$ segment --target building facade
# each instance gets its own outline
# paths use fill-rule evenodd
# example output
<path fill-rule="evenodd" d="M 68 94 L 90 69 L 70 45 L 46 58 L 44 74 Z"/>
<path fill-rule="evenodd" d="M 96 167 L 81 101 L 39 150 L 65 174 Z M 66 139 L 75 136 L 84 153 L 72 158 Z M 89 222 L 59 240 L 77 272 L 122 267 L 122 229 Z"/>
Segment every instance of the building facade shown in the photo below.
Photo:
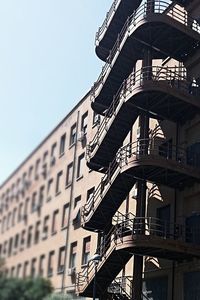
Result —
<path fill-rule="evenodd" d="M 61 291 L 95 299 L 120 299 L 187 300 L 200 299 L 199 281 L 200 277 L 200 208 L 199 204 L 200 188 L 200 35 L 199 17 L 200 13 L 200 5 L 198 0 L 143 0 L 115 0 L 96 36 L 96 54 L 105 64 L 99 77 L 90 91 L 65 118 L 1 186 L 0 191 L 1 207 L 0 216 L 0 256 L 5 259 L 5 275 L 12 277 L 43 276 L 51 279 L 56 291 Z"/>
<path fill-rule="evenodd" d="M 82 226 L 89 232 L 98 232 L 98 244 L 97 248 L 98 260 L 90 261 L 87 267 L 78 274 L 76 288 L 79 295 L 103 299 L 135 299 L 174 300 L 200 299 L 199 279 L 200 238 L 199 232 L 200 216 L 199 196 L 200 192 L 200 141 L 199 137 L 200 115 L 200 70 L 200 6 L 199 1 L 189 0 L 164 1 L 160 0 L 131 1 L 115 0 L 112 5 L 103 24 L 96 35 L 96 54 L 105 64 L 99 77 L 91 91 L 92 107 L 95 112 L 103 116 L 97 132 L 87 147 L 87 165 L 97 173 L 104 174 L 91 199 L 82 207 Z"/>
<path fill-rule="evenodd" d="M 90 108 L 89 94 L 87 94 L 63 120 L 13 173 L 0 187 L 0 257 L 5 259 L 5 274 L 9 277 L 16 277 L 20 278 L 42 276 L 51 280 L 56 292 L 62 292 L 74 293 L 76 273 L 86 265 L 91 253 L 96 251 L 96 234 L 82 230 L 80 220 L 81 206 L 91 195 L 95 185 L 100 179 L 100 175 L 89 170 L 85 164 L 85 147 L 92 131 L 97 131 L 98 119 Z"/>

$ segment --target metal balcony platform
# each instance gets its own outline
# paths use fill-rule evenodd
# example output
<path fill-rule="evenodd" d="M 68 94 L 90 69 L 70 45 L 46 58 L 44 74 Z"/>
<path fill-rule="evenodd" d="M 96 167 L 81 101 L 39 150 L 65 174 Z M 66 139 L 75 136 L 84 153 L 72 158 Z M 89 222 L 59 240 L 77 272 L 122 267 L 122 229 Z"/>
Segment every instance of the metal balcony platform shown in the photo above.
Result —
<path fill-rule="evenodd" d="M 200 154 L 190 153 L 185 149 L 172 145 L 166 147 L 165 143 L 166 139 L 155 138 L 153 139 L 138 140 L 121 148 L 116 157 L 110 165 L 99 186 L 95 189 L 93 194 L 91 197 L 83 207 L 82 212 L 82 225 L 85 229 L 95 231 L 100 231 L 110 224 L 113 216 L 135 183 L 137 179 L 141 179 L 149 181 L 153 183 L 164 185 L 174 188 L 183 189 L 188 186 L 190 186 L 195 182 L 200 182 Z"/>
<path fill-rule="evenodd" d="M 110 50 L 112 49 L 115 42 L 117 38 L 118 34 L 121 30 L 129 15 L 130 17 L 134 11 L 134 10 L 138 8 L 142 1 L 143 0 L 114 0 L 110 9 L 106 15 L 106 17 L 102 25 L 96 34 L 95 42 L 96 46 L 96 53 L 99 58 L 104 61 L 106 61 L 106 60 L 109 55 Z"/>
<path fill-rule="evenodd" d="M 154 0 L 154 10 L 152 13 L 152 7 L 145 4 L 140 6 L 132 16 L 127 20 L 108 58 L 96 83 L 95 83 L 91 93 L 92 107 L 97 113 L 104 114 L 113 100 L 113 97 L 117 92 L 123 82 L 129 75 L 132 71 L 137 60 L 143 58 L 143 48 L 151 49 L 153 58 L 165 58 L 169 56 L 180 61 L 185 62 L 196 53 L 196 51 L 200 46 L 200 27 L 198 23 L 182 10 L 176 7 L 172 7 L 168 8 L 168 4 L 164 1 Z"/>
<path fill-rule="evenodd" d="M 200 88 L 192 81 L 188 82 L 184 68 L 175 68 L 152 66 L 154 67 L 146 67 L 136 72 L 132 73 L 122 85 L 106 113 L 93 139 L 89 144 L 87 148 L 87 154 L 86 158 L 88 167 L 97 171 L 107 168 L 114 157 L 137 118 L 141 110 L 148 112 L 150 117 L 161 119 L 165 119 L 180 123 L 183 123 L 193 118 L 195 114 L 200 113 L 200 104 L 199 100 L 200 92 Z"/>
<path fill-rule="evenodd" d="M 130 213 L 123 215 L 119 213 L 118 218 L 108 234 L 104 237 L 102 242 L 97 251 L 101 255 L 102 259 L 97 266 L 95 273 L 95 268 L 94 263 L 90 262 L 87 268 L 82 272 L 78 274 L 76 284 L 76 290 L 79 295 L 91 297 L 94 277 L 96 273 L 97 291 L 97 295 L 103 295 L 116 276 L 132 256 L 134 254 L 144 256 L 148 256 L 165 259 L 179 261 L 189 260 L 200 257 L 200 246 L 193 243 L 186 242 L 189 230 L 183 225 L 165 222 L 160 219 L 150 217 L 144 218 L 139 218 L 135 217 Z"/>

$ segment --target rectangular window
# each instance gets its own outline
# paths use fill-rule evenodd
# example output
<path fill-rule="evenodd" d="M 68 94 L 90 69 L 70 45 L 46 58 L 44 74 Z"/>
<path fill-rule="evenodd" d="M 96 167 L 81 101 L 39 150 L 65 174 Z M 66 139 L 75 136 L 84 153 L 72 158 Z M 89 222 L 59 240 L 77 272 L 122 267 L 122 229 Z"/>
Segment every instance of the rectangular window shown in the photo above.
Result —
<path fill-rule="evenodd" d="M 34 278 L 36 277 L 36 258 L 33 258 L 31 264 L 31 277 Z"/>
<path fill-rule="evenodd" d="M 27 243 L 27 247 L 30 247 L 32 242 L 32 236 L 33 226 L 29 226 L 28 230 Z"/>
<path fill-rule="evenodd" d="M 83 175 L 84 160 L 84 153 L 82 154 L 78 157 L 77 175 L 77 179 L 81 178 Z"/>
<path fill-rule="evenodd" d="M 90 246 L 91 238 L 90 236 L 85 238 L 84 238 L 83 242 L 83 246 L 82 259 L 82 265 L 86 265 L 88 263 L 90 254 Z"/>
<path fill-rule="evenodd" d="M 51 251 L 50 253 L 49 251 L 48 266 L 48 277 L 51 277 L 53 275 L 54 261 L 55 251 Z"/>
<path fill-rule="evenodd" d="M 79 207 L 79 205 L 81 201 L 81 195 L 77 196 L 74 200 L 74 207 L 75 209 L 78 205 Z"/>
<path fill-rule="evenodd" d="M 37 221 L 35 228 L 35 234 L 34 241 L 36 245 L 39 241 L 40 233 L 40 221 Z"/>
<path fill-rule="evenodd" d="M 27 261 L 25 261 L 24 266 L 23 274 L 23 278 L 25 278 L 29 275 L 28 272 L 29 262 Z"/>
<path fill-rule="evenodd" d="M 70 185 L 72 182 L 73 177 L 72 179 L 73 176 L 73 163 L 70 163 L 67 167 L 66 182 L 66 186 Z"/>
<path fill-rule="evenodd" d="M 63 211 L 62 224 L 62 228 L 66 228 L 68 226 L 69 214 L 69 204 L 65 204 L 63 207 Z"/>
<path fill-rule="evenodd" d="M 12 254 L 13 240 L 13 238 L 10 238 L 9 241 L 8 252 L 8 256 L 11 256 Z"/>
<path fill-rule="evenodd" d="M 26 220 L 27 220 L 29 205 L 29 198 L 26 198 L 24 208 L 24 214 L 23 219 Z"/>
<path fill-rule="evenodd" d="M 14 245 L 15 251 L 17 251 L 19 244 L 19 234 L 16 234 L 15 237 L 15 241 Z"/>
<path fill-rule="evenodd" d="M 55 165 L 56 159 L 56 148 L 57 144 L 55 142 L 52 146 L 51 150 L 50 165 L 51 167 Z"/>
<path fill-rule="evenodd" d="M 87 133 L 87 129 L 88 119 L 88 112 L 87 112 L 83 114 L 81 121 L 81 130 L 85 135 Z"/>
<path fill-rule="evenodd" d="M 26 230 L 23 230 L 21 233 L 21 237 L 20 246 L 20 250 L 23 250 L 24 249 L 25 241 Z"/>
<path fill-rule="evenodd" d="M 44 267 L 45 259 L 45 255 L 41 255 L 40 257 L 39 266 L 39 274 L 42 278 L 44 275 Z"/>
<path fill-rule="evenodd" d="M 42 238 L 43 240 L 47 238 L 48 236 L 48 231 L 49 227 L 48 224 L 49 220 L 49 216 L 45 216 L 44 220 L 43 229 L 43 233 Z"/>
<path fill-rule="evenodd" d="M 21 221 L 23 218 L 23 203 L 20 203 L 18 213 L 18 222 L 22 222 Z"/>
<path fill-rule="evenodd" d="M 44 200 L 44 196 L 45 186 L 41 186 L 40 188 L 39 197 L 39 207 L 42 207 Z"/>
<path fill-rule="evenodd" d="M 70 268 L 75 268 L 76 266 L 77 249 L 77 242 L 75 242 L 71 244 L 70 253 L 69 269 Z"/>
<path fill-rule="evenodd" d="M 18 264 L 17 267 L 16 277 L 19 278 L 20 278 L 21 274 L 22 265 L 20 264 Z"/>
<path fill-rule="evenodd" d="M 101 120 L 100 115 L 95 112 L 93 114 L 93 126 L 96 126 L 100 124 Z"/>
<path fill-rule="evenodd" d="M 65 134 L 61 136 L 60 140 L 60 144 L 59 155 L 62 156 L 64 154 L 65 150 L 66 135 L 67 134 Z"/>
<path fill-rule="evenodd" d="M 35 180 L 38 180 L 39 176 L 39 170 L 40 164 L 40 160 L 39 158 L 36 162 L 35 169 Z"/>
<path fill-rule="evenodd" d="M 14 265 L 11 269 L 11 277 L 15 277 L 15 268 Z"/>
<path fill-rule="evenodd" d="M 52 178 L 48 181 L 47 190 L 47 202 L 51 200 L 52 199 L 53 189 L 53 178 Z"/>
<path fill-rule="evenodd" d="M 64 246 L 60 248 L 59 251 L 58 266 L 58 273 L 63 273 L 64 269 L 65 261 L 65 249 L 66 247 Z"/>
<path fill-rule="evenodd" d="M 37 192 L 34 192 L 32 196 L 31 211 L 32 213 L 36 211 L 37 209 Z"/>
<path fill-rule="evenodd" d="M 59 217 L 58 213 L 59 215 L 59 210 L 57 210 L 53 212 L 52 227 L 52 235 L 56 234 L 58 229 L 58 215 Z"/>
<path fill-rule="evenodd" d="M 76 123 L 71 127 L 70 140 L 70 146 L 74 144 L 75 144 L 76 140 Z"/>
<path fill-rule="evenodd" d="M 57 174 L 56 187 L 56 195 L 60 194 L 61 192 L 61 183 L 63 172 L 61 171 Z"/>

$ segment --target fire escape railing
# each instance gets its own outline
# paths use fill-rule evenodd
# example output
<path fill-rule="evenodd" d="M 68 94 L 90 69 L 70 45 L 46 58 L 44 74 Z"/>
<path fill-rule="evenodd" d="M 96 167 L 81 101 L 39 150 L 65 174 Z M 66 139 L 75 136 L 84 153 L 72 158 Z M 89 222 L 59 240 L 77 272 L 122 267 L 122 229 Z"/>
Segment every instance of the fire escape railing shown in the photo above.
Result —
<path fill-rule="evenodd" d="M 200 167 L 200 153 L 196 153 L 182 147 L 173 144 L 168 147 L 163 146 L 166 141 L 167 140 L 159 138 L 157 142 L 156 137 L 152 139 L 139 139 L 120 148 L 115 158 L 109 166 L 105 174 L 102 178 L 100 183 L 94 191 L 90 198 L 82 208 L 81 216 L 82 215 L 82 220 L 86 220 L 88 216 L 92 211 L 94 212 L 96 207 L 101 201 L 107 186 L 111 186 L 113 181 L 118 174 L 116 171 L 120 169 L 131 162 L 131 159 L 138 159 L 146 156 L 153 156 L 154 159 L 165 159 L 169 161 L 176 161 L 178 165 L 183 167 L 187 166 L 193 168 L 193 170 Z"/>
<path fill-rule="evenodd" d="M 161 220 L 162 219 L 151 217 L 135 217 L 132 213 L 122 214 L 119 211 L 113 221 L 114 224 L 111 229 L 109 233 L 103 237 L 100 245 L 96 251 L 101 255 L 101 260 L 98 266 L 99 269 L 107 259 L 111 252 L 115 249 L 118 244 L 122 243 L 125 236 L 155 236 L 159 238 L 164 240 L 168 239 L 181 241 L 183 242 L 190 241 L 191 231 L 189 227 L 181 224 L 173 223 Z M 87 267 L 81 272 L 77 274 L 76 283 L 77 290 L 80 291 L 82 286 L 90 282 L 94 276 L 95 270 L 95 266 L 93 262 L 89 260 Z"/>
<path fill-rule="evenodd" d="M 196 84 L 195 79 L 189 81 L 186 76 L 186 72 L 185 68 L 181 67 L 176 67 L 148 66 L 140 69 L 135 72 L 131 73 L 127 79 L 123 83 L 114 97 L 112 102 L 109 108 L 107 109 L 94 137 L 91 142 L 87 145 L 86 156 L 87 159 L 91 159 L 90 158 L 94 149 L 99 146 L 102 136 L 106 134 L 108 126 L 111 121 L 112 117 L 117 115 L 117 113 L 120 109 L 124 102 L 126 102 L 126 98 L 134 91 L 134 89 L 145 84 L 146 81 L 159 82 L 164 82 L 168 84 L 169 88 L 178 88 L 179 90 L 195 97 L 200 95 L 200 87 Z"/>
<path fill-rule="evenodd" d="M 197 21 L 190 16 L 186 11 L 180 9 L 176 6 L 169 6 L 168 2 L 160 0 L 153 0 L 151 4 L 151 1 L 149 4 L 145 3 L 138 8 L 130 17 L 128 17 L 121 31 L 118 36 L 116 41 L 108 57 L 105 65 L 103 66 L 102 71 L 99 77 L 95 83 L 93 87 L 94 92 L 103 82 L 108 69 L 112 67 L 112 63 L 114 56 L 115 58 L 116 53 L 121 51 L 121 44 L 124 38 L 129 36 L 129 32 L 138 25 L 139 21 L 141 21 L 146 18 L 147 15 L 152 14 L 164 14 L 168 16 L 186 26 L 190 26 L 190 28 L 200 34 L 200 26 Z M 152 7 L 154 8 L 152 12 Z"/>
<path fill-rule="evenodd" d="M 104 19 L 103 23 L 99 28 L 96 34 L 95 41 L 97 45 L 97 41 L 99 41 L 99 39 L 104 30 L 106 29 L 113 14 L 114 12 L 115 14 L 116 8 L 121 0 L 114 0 L 109 10 L 106 14 L 106 18 Z"/>

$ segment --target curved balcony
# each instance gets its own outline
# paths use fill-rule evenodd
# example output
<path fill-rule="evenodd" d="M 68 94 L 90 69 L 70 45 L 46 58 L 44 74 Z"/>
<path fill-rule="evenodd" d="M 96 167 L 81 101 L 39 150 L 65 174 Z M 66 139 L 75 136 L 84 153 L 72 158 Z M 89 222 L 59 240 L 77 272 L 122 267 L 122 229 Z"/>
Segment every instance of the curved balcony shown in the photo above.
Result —
<path fill-rule="evenodd" d="M 187 186 L 191 185 L 195 182 L 200 182 L 200 154 L 194 153 L 190 150 L 184 149 L 171 144 L 167 144 L 165 139 L 157 138 L 152 139 L 138 140 L 121 148 L 113 161 L 110 165 L 98 187 L 95 190 L 92 196 L 82 208 L 82 223 L 83 227 L 89 230 L 102 230 L 104 226 L 110 224 L 114 214 L 122 203 L 135 183 L 137 179 L 141 179 L 175 188 L 183 189 Z"/>
<path fill-rule="evenodd" d="M 127 20 L 108 58 L 107 62 L 104 66 L 100 75 L 97 81 L 94 85 L 91 92 L 92 107 L 97 113 L 104 114 L 105 110 L 110 106 L 113 98 L 120 86 L 132 71 L 137 60 L 143 58 L 143 52 L 144 48 L 148 49 L 152 49 L 153 58 L 165 58 L 169 56 L 183 62 L 193 55 L 199 47 L 200 41 L 200 27 L 197 22 L 182 10 L 177 7 L 168 7 L 168 3 L 158 0 L 154 0 L 151 5 L 155 4 L 153 13 L 152 10 L 152 6 L 145 4 L 140 6 L 132 16 Z"/>
<path fill-rule="evenodd" d="M 155 118 L 170 120 L 176 122 L 183 123 L 193 118 L 195 114 L 200 113 L 200 103 L 199 99 L 200 93 L 200 87 L 197 86 L 194 81 L 188 81 L 186 76 L 185 68 L 169 67 L 164 67 L 155 66 L 151 67 L 146 67 L 136 72 L 132 73 L 122 85 L 114 98 L 101 123 L 93 139 L 87 147 L 87 165 L 92 169 L 97 170 L 102 170 L 102 167 L 107 168 L 117 152 L 141 111 L 142 110 L 149 112 L 149 115 Z"/>
<path fill-rule="evenodd" d="M 114 0 L 111 7 L 109 11 L 107 12 L 106 17 L 102 25 L 98 30 L 96 34 L 95 40 L 96 48 L 96 53 L 99 58 L 105 61 L 106 59 L 109 55 L 110 50 L 113 46 L 117 38 L 118 34 L 121 30 L 128 17 L 132 14 L 134 10 L 138 8 L 142 1 L 143 0 L 125 0 L 127 1 L 119 0 Z"/>
<path fill-rule="evenodd" d="M 200 258 L 200 246 L 193 243 L 185 242 L 188 240 L 187 236 L 191 232 L 189 227 L 186 227 L 180 224 L 165 222 L 160 219 L 151 217 L 143 218 L 138 218 L 130 213 L 123 215 L 119 213 L 119 219 L 115 220 L 116 224 L 112 228 L 108 234 L 104 238 L 97 252 L 101 255 L 102 258 L 97 267 L 96 277 L 98 285 L 97 286 L 97 295 L 104 293 L 117 275 L 133 254 L 179 261 L 185 260 L 189 260 L 195 257 Z M 90 262 L 86 269 L 77 275 L 76 290 L 79 295 L 86 296 L 91 296 L 95 270 L 94 264 Z"/>

